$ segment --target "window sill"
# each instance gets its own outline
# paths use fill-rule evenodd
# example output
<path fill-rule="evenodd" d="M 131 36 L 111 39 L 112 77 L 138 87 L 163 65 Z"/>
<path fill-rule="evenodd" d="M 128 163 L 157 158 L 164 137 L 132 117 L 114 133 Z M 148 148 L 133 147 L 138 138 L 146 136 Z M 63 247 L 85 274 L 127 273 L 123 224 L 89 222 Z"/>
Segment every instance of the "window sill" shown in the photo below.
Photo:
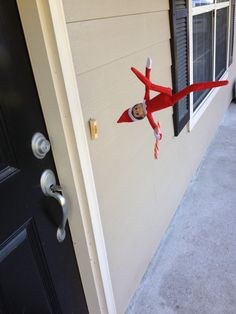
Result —
<path fill-rule="evenodd" d="M 188 131 L 191 132 L 191 131 L 200 119 L 203 114 L 208 107 L 210 105 L 214 98 L 217 94 L 219 92 L 220 88 L 214 88 L 206 97 L 194 112 L 193 111 L 193 105 L 191 105 L 190 112 L 190 118 L 188 126 Z M 228 77 L 228 71 L 226 71 L 220 79 L 221 80 L 226 80 Z M 192 98 L 193 96 L 191 94 L 191 104 L 192 102 Z"/>

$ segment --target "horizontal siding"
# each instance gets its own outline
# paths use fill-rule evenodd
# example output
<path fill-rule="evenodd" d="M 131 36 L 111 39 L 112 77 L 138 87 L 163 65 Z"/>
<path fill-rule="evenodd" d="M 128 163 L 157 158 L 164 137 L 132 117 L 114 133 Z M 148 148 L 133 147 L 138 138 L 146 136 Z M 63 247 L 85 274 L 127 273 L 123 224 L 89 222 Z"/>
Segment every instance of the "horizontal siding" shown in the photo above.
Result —
<path fill-rule="evenodd" d="M 76 72 L 78 74 L 88 71 L 132 54 L 138 51 L 142 50 L 159 42 L 169 40 L 170 36 L 170 31 L 168 17 L 168 12 L 157 12 L 148 14 L 121 17 L 114 19 L 95 20 L 70 24 L 68 24 L 68 30 Z"/>
<path fill-rule="evenodd" d="M 64 0 L 63 3 L 67 23 L 72 22 L 111 17 L 127 15 L 138 14 L 149 12 L 168 10 L 169 8 L 169 0 L 163 0 L 160 1 L 156 0 L 150 0 L 146 1 L 140 0 L 86 0 Z"/>
<path fill-rule="evenodd" d="M 117 313 L 124 313 L 130 299 L 138 285 L 162 236 L 199 161 L 201 156 L 213 134 L 220 117 L 228 104 L 230 91 L 223 89 L 219 93 L 214 105 L 209 108 L 191 133 L 184 129 L 178 137 L 174 138 L 172 115 L 172 107 L 155 114 L 155 120 L 160 119 L 163 136 L 160 146 L 160 157 L 158 161 L 154 161 L 153 154 L 154 136 L 147 120 L 128 124 L 117 124 L 116 120 L 124 110 L 143 98 L 144 88 L 129 69 L 132 65 L 143 72 L 148 55 L 154 60 L 151 78 L 157 84 L 171 87 L 171 61 L 170 48 L 169 1 L 147 0 L 63 0 L 66 16 L 68 31 L 83 112 L 102 221 L 117 309 Z M 98 123 L 98 140 L 91 141 L 88 124 L 89 118 L 95 118 Z M 177 0 L 176 5 L 181 9 L 185 7 L 186 0 Z M 184 44 L 184 38 L 180 33 L 180 45 Z M 186 54 L 185 46 L 180 46 L 182 53 Z"/>
<path fill-rule="evenodd" d="M 170 214 L 163 214 L 161 210 L 156 210 L 158 185 L 156 179 L 161 171 L 160 166 L 154 161 L 153 154 L 154 136 L 147 120 L 129 124 L 116 124 L 117 120 L 123 111 L 135 103 L 143 100 L 144 92 L 144 87 L 130 70 L 131 65 L 144 72 L 147 56 L 153 58 L 152 80 L 158 84 L 171 87 L 171 59 L 170 48 L 169 1 L 156 1 L 151 0 L 143 1 L 132 0 L 128 1 L 100 0 L 87 1 L 81 0 L 74 1 L 64 0 L 68 31 L 86 129 L 92 164 L 98 197 L 114 291 L 118 313 L 124 313 L 125 309 L 141 278 L 150 259 L 150 253 L 157 244 L 166 225 L 163 220 L 168 221 Z M 165 151 L 173 137 L 172 110 L 171 108 L 154 115 L 155 119 L 160 118 L 163 130 L 169 130 L 165 133 L 162 143 L 162 156 L 165 156 Z M 91 117 L 96 119 L 98 124 L 98 140 L 91 141 L 88 121 Z M 137 184 L 143 178 L 140 196 Z M 142 246 L 143 255 L 140 259 L 140 245 Z"/>
<path fill-rule="evenodd" d="M 155 185 L 155 177 L 159 176 L 158 172 L 159 168 L 153 157 L 153 149 L 154 141 L 153 132 L 147 120 L 129 124 L 117 124 L 116 121 L 124 110 L 137 102 L 142 101 L 144 93 L 144 87 L 136 78 L 130 70 L 130 66 L 132 65 L 143 71 L 145 67 L 146 58 L 149 54 L 153 59 L 153 68 L 151 76 L 156 83 L 171 87 L 171 59 L 169 42 L 168 40 L 143 50 L 77 76 L 85 124 L 99 202 L 110 266 L 113 285 L 118 309 L 118 313 L 123 313 L 142 276 L 150 257 L 147 253 L 144 258 L 145 262 L 139 258 L 139 245 L 145 238 L 140 230 L 144 219 L 159 235 L 155 240 L 157 242 L 164 229 L 163 221 L 159 216 L 164 214 L 157 210 L 154 220 L 153 215 L 147 216 L 147 212 L 152 210 L 157 202 L 154 189 Z M 163 130 L 166 130 L 161 149 L 163 155 L 165 150 L 165 144 L 173 138 L 172 108 L 155 115 L 155 119 L 160 118 Z M 90 138 L 88 123 L 90 118 L 96 118 L 98 125 L 98 139 L 93 142 Z M 137 194 L 137 183 L 142 177 L 142 196 L 135 201 L 132 196 Z M 154 245 L 154 239 L 149 239 L 149 244 Z M 142 171 L 137 171 L 141 164 L 146 166 L 141 166 Z M 133 273 L 131 270 L 131 265 L 135 265 Z M 138 251 L 132 251 L 135 246 Z"/>
<path fill-rule="evenodd" d="M 169 46 L 169 41 L 154 45 L 147 49 L 122 59 L 116 61 L 78 76 L 78 83 L 80 91 L 80 96 L 85 122 L 92 118 L 98 119 L 99 137 L 96 141 L 90 141 L 92 155 L 95 154 L 100 154 L 103 156 L 104 151 L 107 150 L 112 153 L 112 146 L 115 144 L 122 145 L 123 138 L 126 132 L 130 130 L 139 130 L 145 128 L 150 132 L 149 127 L 146 120 L 135 124 L 116 124 L 116 121 L 124 110 L 137 102 L 142 101 L 144 94 L 144 87 L 136 77 L 130 70 L 130 66 L 134 66 L 143 71 L 145 67 L 146 56 L 150 54 L 153 58 L 153 70 L 151 76 L 153 80 L 158 84 L 162 84 L 171 87 L 171 81 L 170 70 L 171 58 Z M 127 142 L 131 143 L 127 137 Z"/>
<path fill-rule="evenodd" d="M 146 60 L 147 56 L 151 56 L 153 60 L 153 68 L 151 74 L 151 78 L 155 83 L 165 85 L 171 87 L 171 78 L 169 68 L 171 64 L 171 59 L 169 41 L 165 41 L 138 52 L 105 65 L 87 72 L 77 75 L 81 101 L 83 108 L 83 113 L 86 115 L 90 113 L 98 114 L 100 112 L 109 108 L 118 112 L 134 101 L 144 96 L 144 86 L 136 77 L 130 69 L 131 65 L 143 72 L 145 69 Z"/>

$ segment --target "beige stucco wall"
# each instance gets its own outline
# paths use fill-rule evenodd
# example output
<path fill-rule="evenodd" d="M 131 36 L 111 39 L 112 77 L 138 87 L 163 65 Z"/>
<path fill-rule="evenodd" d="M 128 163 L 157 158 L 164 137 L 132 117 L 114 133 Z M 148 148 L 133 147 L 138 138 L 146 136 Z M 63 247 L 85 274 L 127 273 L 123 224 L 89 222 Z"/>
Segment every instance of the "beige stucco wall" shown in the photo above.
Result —
<path fill-rule="evenodd" d="M 100 209 L 116 303 L 118 314 L 123 313 L 140 281 L 163 235 L 200 160 L 215 132 L 217 126 L 231 99 L 231 86 L 221 89 L 198 123 L 189 134 L 186 127 L 178 137 L 174 137 L 172 117 L 173 111 L 171 107 L 157 114 L 161 123 L 163 136 L 159 161 L 155 161 L 153 157 L 154 136 L 147 121 L 130 124 L 116 124 L 116 120 L 125 109 L 143 98 L 143 87 L 129 70 L 131 65 L 143 71 L 147 56 L 153 57 L 152 79 L 158 84 L 171 87 L 171 63 L 169 18 L 168 14 L 169 0 L 158 1 L 154 0 L 141 1 L 93 0 L 63 0 L 78 85 L 85 122 L 87 126 L 87 135 L 91 156 Z M 99 137 L 96 141 L 91 140 L 87 121 L 93 117 L 98 121 Z M 229 70 L 229 80 L 235 74 L 235 65 Z"/>

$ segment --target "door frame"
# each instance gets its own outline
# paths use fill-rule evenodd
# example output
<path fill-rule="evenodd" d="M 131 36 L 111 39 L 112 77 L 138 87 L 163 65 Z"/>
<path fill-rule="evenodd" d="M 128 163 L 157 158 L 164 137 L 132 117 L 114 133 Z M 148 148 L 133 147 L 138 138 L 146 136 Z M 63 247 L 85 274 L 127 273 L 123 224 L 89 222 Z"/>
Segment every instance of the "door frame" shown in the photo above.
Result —
<path fill-rule="evenodd" d="M 97 196 L 86 135 L 82 111 L 67 31 L 62 0 L 16 0 L 18 7 L 28 50 L 44 117 L 60 182 L 63 188 L 64 193 L 69 202 L 69 223 L 74 247 L 88 308 L 90 313 L 103 313 L 116 314 L 116 309 L 104 238 Z"/>

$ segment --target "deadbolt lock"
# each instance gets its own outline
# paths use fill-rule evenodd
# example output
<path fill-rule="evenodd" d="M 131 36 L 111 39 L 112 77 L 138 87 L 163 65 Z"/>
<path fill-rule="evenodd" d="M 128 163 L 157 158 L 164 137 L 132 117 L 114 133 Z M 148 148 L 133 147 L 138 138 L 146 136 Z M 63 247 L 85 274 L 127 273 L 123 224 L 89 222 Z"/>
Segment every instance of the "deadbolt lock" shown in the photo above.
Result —
<path fill-rule="evenodd" d="M 50 142 L 46 139 L 44 135 L 38 132 L 33 135 L 31 144 L 33 153 L 35 157 L 39 159 L 43 159 L 50 150 Z"/>

